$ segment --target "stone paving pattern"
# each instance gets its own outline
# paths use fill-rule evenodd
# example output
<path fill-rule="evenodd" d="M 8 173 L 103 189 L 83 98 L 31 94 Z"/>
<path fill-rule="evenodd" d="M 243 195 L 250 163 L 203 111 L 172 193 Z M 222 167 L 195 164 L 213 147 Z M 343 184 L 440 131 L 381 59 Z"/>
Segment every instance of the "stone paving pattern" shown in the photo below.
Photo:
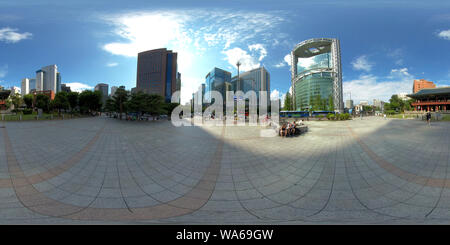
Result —
<path fill-rule="evenodd" d="M 0 224 L 136 224 L 397 224 L 450 224 L 450 168 L 450 123 L 436 121 L 430 128 L 423 121 L 369 118 L 341 121 L 306 122 L 310 131 L 295 138 L 260 137 L 261 127 L 174 127 L 168 121 L 148 122 L 131 122 L 99 117 L 58 121 L 4 122 L 0 128 Z"/>

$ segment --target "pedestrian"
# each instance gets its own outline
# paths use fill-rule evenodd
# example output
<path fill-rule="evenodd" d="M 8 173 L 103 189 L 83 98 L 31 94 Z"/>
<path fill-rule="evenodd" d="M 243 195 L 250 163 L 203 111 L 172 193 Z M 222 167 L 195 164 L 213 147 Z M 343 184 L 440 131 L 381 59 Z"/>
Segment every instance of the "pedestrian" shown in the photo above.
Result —
<path fill-rule="evenodd" d="M 429 110 L 426 115 L 427 123 L 428 126 L 431 127 L 431 113 Z"/>

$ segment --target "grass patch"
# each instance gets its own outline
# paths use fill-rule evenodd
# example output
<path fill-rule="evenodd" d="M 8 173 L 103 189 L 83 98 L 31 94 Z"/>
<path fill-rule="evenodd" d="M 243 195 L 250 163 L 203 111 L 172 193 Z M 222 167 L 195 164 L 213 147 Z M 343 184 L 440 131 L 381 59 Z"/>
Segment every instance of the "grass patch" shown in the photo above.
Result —
<path fill-rule="evenodd" d="M 20 116 L 22 116 L 22 121 L 25 121 L 36 120 L 37 113 L 33 112 L 32 114 L 27 114 L 7 115 L 3 115 L 4 121 L 20 121 Z M 63 114 L 62 114 L 59 118 L 58 113 L 42 113 L 41 117 L 37 119 L 40 120 L 58 120 L 62 119 L 62 116 L 64 115 L 64 119 L 77 118 L 83 117 L 79 115 Z M 2 119 L 0 115 L 0 120 Z"/>

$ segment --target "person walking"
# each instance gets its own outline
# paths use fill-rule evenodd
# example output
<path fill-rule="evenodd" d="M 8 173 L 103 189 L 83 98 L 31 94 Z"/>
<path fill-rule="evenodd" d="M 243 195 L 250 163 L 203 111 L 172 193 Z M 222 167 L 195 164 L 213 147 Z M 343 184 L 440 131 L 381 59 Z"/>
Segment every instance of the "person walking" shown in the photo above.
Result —
<path fill-rule="evenodd" d="M 427 123 L 428 126 L 431 127 L 431 113 L 429 110 L 426 115 Z"/>

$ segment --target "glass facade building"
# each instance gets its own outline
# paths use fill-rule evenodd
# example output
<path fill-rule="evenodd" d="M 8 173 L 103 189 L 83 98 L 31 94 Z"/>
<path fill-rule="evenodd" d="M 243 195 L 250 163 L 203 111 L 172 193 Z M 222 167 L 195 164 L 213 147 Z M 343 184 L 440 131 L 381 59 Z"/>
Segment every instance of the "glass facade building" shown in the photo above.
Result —
<path fill-rule="evenodd" d="M 212 100 L 210 92 L 212 91 L 216 91 L 220 93 L 222 95 L 224 103 L 225 103 L 226 95 L 226 91 L 230 91 L 232 90 L 231 81 L 231 73 L 225 70 L 220 69 L 215 67 L 212 71 L 207 74 L 205 78 L 205 90 L 204 103 L 209 104 L 213 103 L 214 101 Z"/>
<path fill-rule="evenodd" d="M 166 102 L 170 102 L 173 93 L 181 88 L 181 75 L 177 69 L 177 53 L 165 48 L 159 49 L 151 50 L 138 53 L 136 87 L 135 91 L 142 91 L 151 94 L 159 94 L 165 98 Z"/>
<path fill-rule="evenodd" d="M 327 107 L 328 110 L 343 112 L 344 108 L 342 86 L 342 77 L 340 51 L 339 40 L 326 38 L 319 38 L 304 41 L 298 44 L 291 53 L 291 70 L 293 98 L 293 102 L 295 110 L 320 110 L 318 104 L 327 105 L 333 104 L 334 108 Z M 324 105 L 321 109 L 325 109 Z"/>
<path fill-rule="evenodd" d="M 249 91 L 256 91 L 258 104 L 260 99 L 260 91 L 267 91 L 267 102 L 270 103 L 270 75 L 268 71 L 263 67 L 258 68 L 254 69 L 240 74 L 238 80 L 238 76 L 232 77 L 232 88 L 234 92 L 241 91 L 245 94 Z"/>

